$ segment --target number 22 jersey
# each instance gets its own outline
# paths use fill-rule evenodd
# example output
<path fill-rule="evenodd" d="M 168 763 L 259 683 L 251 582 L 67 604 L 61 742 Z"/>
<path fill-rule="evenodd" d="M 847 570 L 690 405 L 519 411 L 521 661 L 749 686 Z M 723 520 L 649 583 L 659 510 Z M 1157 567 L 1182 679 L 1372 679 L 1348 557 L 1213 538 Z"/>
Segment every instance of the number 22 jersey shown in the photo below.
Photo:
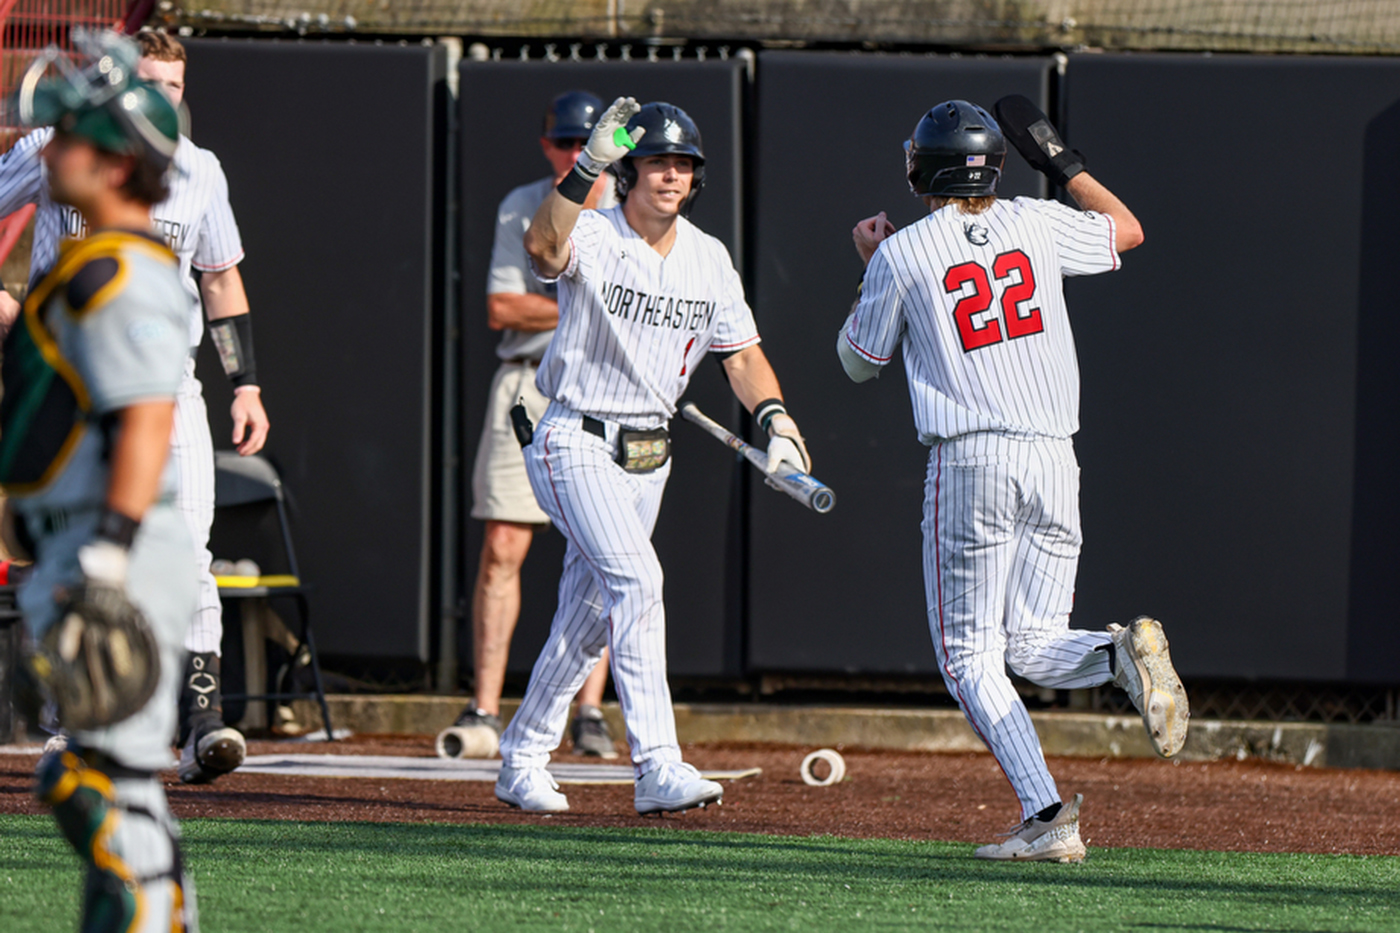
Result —
<path fill-rule="evenodd" d="M 1078 429 L 1079 379 L 1075 347 L 1063 293 L 1062 277 L 1117 270 L 1114 222 L 1105 214 L 1077 210 L 1056 202 L 1024 197 L 997 201 L 981 215 L 962 214 L 955 201 L 884 240 L 867 266 L 860 299 L 845 323 L 842 339 L 865 361 L 883 367 L 902 343 L 916 426 L 924 443 L 978 431 L 1070 438 Z"/>

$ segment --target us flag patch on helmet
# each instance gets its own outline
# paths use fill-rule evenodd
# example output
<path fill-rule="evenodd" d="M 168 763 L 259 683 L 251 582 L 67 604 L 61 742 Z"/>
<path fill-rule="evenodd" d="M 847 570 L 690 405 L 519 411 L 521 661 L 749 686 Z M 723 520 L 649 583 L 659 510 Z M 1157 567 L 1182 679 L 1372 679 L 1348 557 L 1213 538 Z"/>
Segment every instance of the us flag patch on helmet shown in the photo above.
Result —
<path fill-rule="evenodd" d="M 986 164 L 986 158 L 985 154 L 980 154 L 978 155 L 968 155 L 966 158 L 966 166 L 982 166 Z"/>

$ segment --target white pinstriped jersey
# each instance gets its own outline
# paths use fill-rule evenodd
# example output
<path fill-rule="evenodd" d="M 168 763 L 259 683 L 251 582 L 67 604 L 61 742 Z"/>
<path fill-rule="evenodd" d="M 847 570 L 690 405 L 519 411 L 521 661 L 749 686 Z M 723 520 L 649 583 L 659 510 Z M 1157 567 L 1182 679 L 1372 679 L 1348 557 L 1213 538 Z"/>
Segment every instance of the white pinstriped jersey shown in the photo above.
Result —
<path fill-rule="evenodd" d="M 560 321 L 536 377 L 542 393 L 581 413 L 644 430 L 668 422 L 698 363 L 708 351 L 735 352 L 761 341 L 727 248 L 683 218 L 677 218 L 676 239 L 668 256 L 662 257 L 629 226 L 620 207 L 581 213 L 570 237 L 570 263 L 558 279 Z"/>
<path fill-rule="evenodd" d="M 169 176 L 170 196 L 152 209 L 153 229 L 179 258 L 181 282 L 194 301 L 189 327 L 190 347 L 199 346 L 204 326 L 200 295 L 190 269 L 216 273 L 236 266 L 245 256 L 240 235 L 229 201 L 227 179 L 216 156 L 181 135 Z M 32 286 L 53 266 L 61 239 L 87 236 L 86 224 L 74 208 L 54 203 L 49 197 L 45 167 L 38 154 L 52 135 L 52 128 L 42 128 L 23 137 L 0 161 L 0 216 L 5 216 L 32 202 L 37 205 L 30 282 Z"/>
<path fill-rule="evenodd" d="M 980 430 L 1068 438 L 1078 431 L 1079 377 L 1075 348 L 1063 294 L 1062 277 L 1111 271 L 1119 267 L 1113 222 L 1107 215 L 1077 210 L 1054 201 L 1020 198 L 999 201 L 981 215 L 963 215 L 953 203 L 884 239 L 867 266 L 861 298 L 843 327 L 844 340 L 861 358 L 885 366 L 902 343 L 916 426 L 924 444 Z"/>

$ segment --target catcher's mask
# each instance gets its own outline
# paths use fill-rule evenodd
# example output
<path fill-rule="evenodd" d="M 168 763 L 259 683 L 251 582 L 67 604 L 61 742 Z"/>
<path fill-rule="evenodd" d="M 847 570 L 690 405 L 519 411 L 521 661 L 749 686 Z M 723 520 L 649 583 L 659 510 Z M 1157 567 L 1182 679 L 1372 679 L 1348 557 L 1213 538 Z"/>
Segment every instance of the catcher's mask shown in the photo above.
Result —
<path fill-rule="evenodd" d="M 967 101 L 953 100 L 934 105 L 918 122 L 910 139 L 905 142 L 906 176 L 912 192 L 917 196 L 960 197 L 980 197 L 994 194 L 1005 161 L 1006 143 L 1001 130 L 993 116 L 984 109 Z"/>
<path fill-rule="evenodd" d="M 695 123 L 684 110 L 669 103 L 654 102 L 643 105 L 626 125 L 629 132 L 640 126 L 646 128 L 646 132 L 633 150 L 607 168 L 615 175 L 617 196 L 622 200 L 636 183 L 638 174 L 632 160 L 652 155 L 665 154 L 685 155 L 692 159 L 694 168 L 690 192 L 681 206 L 681 214 L 687 217 L 704 183 L 704 156 L 700 133 Z"/>
<path fill-rule="evenodd" d="M 112 31 L 73 30 L 73 41 L 80 54 L 77 65 L 57 46 L 50 46 L 33 61 L 20 81 L 15 106 L 20 124 L 31 127 L 53 126 L 91 142 L 97 148 L 120 155 L 135 155 L 163 171 L 173 159 L 179 136 L 179 117 L 170 102 L 155 86 L 136 77 L 136 67 L 140 57 L 139 46 Z"/>

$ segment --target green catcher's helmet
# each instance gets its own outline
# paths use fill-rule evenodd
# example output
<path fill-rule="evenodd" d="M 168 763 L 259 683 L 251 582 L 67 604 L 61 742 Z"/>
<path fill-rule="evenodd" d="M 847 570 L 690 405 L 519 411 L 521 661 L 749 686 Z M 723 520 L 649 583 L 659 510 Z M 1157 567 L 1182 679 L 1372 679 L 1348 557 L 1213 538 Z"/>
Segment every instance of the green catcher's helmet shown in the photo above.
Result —
<path fill-rule="evenodd" d="M 75 30 L 73 40 L 83 57 L 81 65 L 74 65 L 64 53 L 52 46 L 34 60 L 21 81 L 16 105 L 21 123 L 30 126 L 52 126 L 81 137 L 107 152 L 136 155 L 161 170 L 169 165 L 178 143 L 179 118 L 171 102 L 153 85 L 136 77 L 136 66 L 141 54 L 135 43 L 115 33 Z M 50 64 L 55 65 L 56 75 L 44 77 Z"/>

